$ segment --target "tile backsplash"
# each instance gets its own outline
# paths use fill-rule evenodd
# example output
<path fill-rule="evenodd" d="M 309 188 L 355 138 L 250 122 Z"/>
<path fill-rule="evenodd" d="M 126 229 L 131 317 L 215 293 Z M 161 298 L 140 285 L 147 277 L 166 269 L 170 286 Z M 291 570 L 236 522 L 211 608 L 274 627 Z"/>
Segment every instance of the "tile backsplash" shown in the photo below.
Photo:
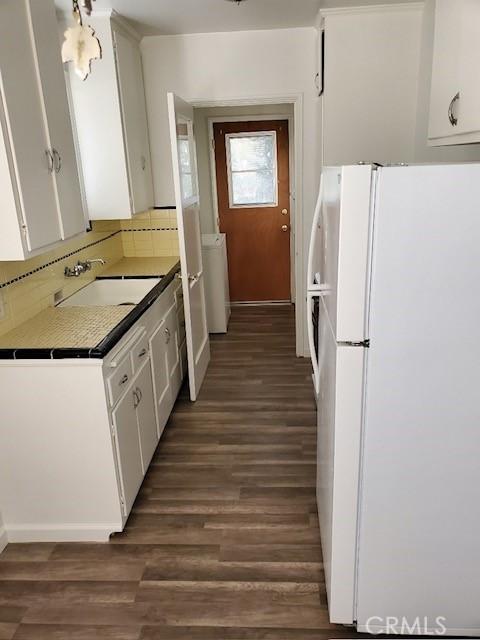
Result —
<path fill-rule="evenodd" d="M 152 210 L 135 216 L 132 220 L 121 221 L 123 253 L 127 257 L 159 257 L 179 254 L 176 210 Z"/>
<path fill-rule="evenodd" d="M 0 335 L 3 335 L 48 307 L 53 305 L 55 293 L 64 297 L 70 295 L 83 286 L 93 280 L 106 268 L 113 265 L 125 256 L 132 257 L 145 257 L 178 255 L 178 242 L 175 211 L 153 210 L 136 216 L 130 221 L 97 221 L 92 224 L 92 231 L 70 241 L 53 250 L 26 261 L 0 262 L 0 294 L 3 303 L 4 315 L 0 320 Z M 65 278 L 64 273 L 65 266 L 73 266 L 79 260 L 93 259 L 102 257 L 107 263 L 105 267 L 96 263 L 91 270 L 77 278 Z"/>

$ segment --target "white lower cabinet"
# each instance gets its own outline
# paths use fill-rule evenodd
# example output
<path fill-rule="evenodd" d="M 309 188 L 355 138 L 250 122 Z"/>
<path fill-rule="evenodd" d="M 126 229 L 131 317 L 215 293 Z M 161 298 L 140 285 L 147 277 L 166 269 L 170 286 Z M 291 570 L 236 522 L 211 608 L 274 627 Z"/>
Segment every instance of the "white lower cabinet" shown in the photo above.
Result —
<path fill-rule="evenodd" d="M 157 427 L 150 361 L 148 358 L 140 371 L 124 391 L 124 394 L 112 413 L 112 432 L 116 448 L 119 473 L 122 492 L 121 501 L 124 514 L 128 515 L 132 506 L 159 440 Z"/>
<path fill-rule="evenodd" d="M 179 348 L 179 331 L 177 317 L 177 309 L 175 303 L 170 309 L 166 317 L 166 327 L 165 331 L 166 335 L 166 343 L 167 359 L 169 379 L 169 384 L 171 392 L 171 406 L 172 408 L 182 383 Z"/>
<path fill-rule="evenodd" d="M 150 349 L 152 356 L 152 365 L 153 377 L 155 388 L 155 394 L 157 421 L 159 429 L 159 437 L 162 433 L 169 416 L 171 408 L 171 391 L 169 381 L 169 375 L 166 348 L 166 344 L 165 321 L 162 322 L 150 339 Z"/>
<path fill-rule="evenodd" d="M 121 485 L 122 496 L 121 501 L 124 514 L 127 515 L 131 509 L 136 496 L 144 477 L 140 444 L 137 422 L 137 412 L 133 390 L 130 388 L 120 401 L 112 413 L 114 440 L 116 444 L 117 461 Z"/>
<path fill-rule="evenodd" d="M 118 456 L 117 465 L 122 492 L 121 501 L 124 514 L 128 515 L 166 424 L 178 394 L 182 381 L 178 338 L 177 305 L 174 284 L 170 286 L 153 306 L 130 332 L 131 338 L 124 339 L 121 345 L 106 362 L 106 385 L 113 407 L 112 414 L 112 432 Z M 129 421 L 130 430 L 124 426 L 122 419 Z M 115 373 L 110 373 L 112 367 Z"/>
<path fill-rule="evenodd" d="M 135 401 L 137 419 L 140 442 L 143 473 L 145 474 L 155 451 L 159 440 L 157 426 L 151 368 L 148 360 L 135 380 L 133 394 Z"/>
<path fill-rule="evenodd" d="M 164 429 L 186 372 L 181 363 L 182 334 L 178 318 L 182 316 L 182 302 L 175 294 L 179 281 L 173 281 L 104 359 L 0 360 L 0 405 L 2 409 L 0 436 L 0 501 L 5 529 L 10 542 L 62 541 L 106 541 L 111 534 L 122 530 Z"/>

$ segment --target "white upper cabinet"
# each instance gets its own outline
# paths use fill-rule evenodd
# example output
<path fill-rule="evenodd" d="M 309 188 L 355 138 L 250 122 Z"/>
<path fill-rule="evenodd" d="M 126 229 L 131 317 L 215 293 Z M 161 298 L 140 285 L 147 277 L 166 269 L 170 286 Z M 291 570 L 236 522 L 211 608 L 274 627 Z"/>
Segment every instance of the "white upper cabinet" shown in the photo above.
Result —
<path fill-rule="evenodd" d="M 134 213 L 144 211 L 153 206 L 153 189 L 145 98 L 141 56 L 138 45 L 119 31 L 114 29 L 114 39 L 116 54 L 118 77 L 127 162 Z"/>
<path fill-rule="evenodd" d="M 0 260 L 23 260 L 85 230 L 85 225 L 71 123 L 68 108 L 66 89 L 60 51 L 60 44 L 53 0 L 3 0 L 0 4 L 0 193 Z"/>
<path fill-rule="evenodd" d="M 436 0 L 434 45 L 429 125 L 429 141 L 432 146 L 480 142 L 480 84 L 478 80 L 480 65 L 480 2 L 476 0 Z"/>
<path fill-rule="evenodd" d="M 138 41 L 132 29 L 117 16 L 109 12 L 92 16 L 87 22 L 94 28 L 102 48 L 102 59 L 92 63 L 92 73 L 84 82 L 75 75 L 74 70 L 70 71 L 72 100 L 83 172 L 88 213 L 91 220 L 108 219 L 126 219 L 153 206 L 153 186 L 141 56 Z"/>

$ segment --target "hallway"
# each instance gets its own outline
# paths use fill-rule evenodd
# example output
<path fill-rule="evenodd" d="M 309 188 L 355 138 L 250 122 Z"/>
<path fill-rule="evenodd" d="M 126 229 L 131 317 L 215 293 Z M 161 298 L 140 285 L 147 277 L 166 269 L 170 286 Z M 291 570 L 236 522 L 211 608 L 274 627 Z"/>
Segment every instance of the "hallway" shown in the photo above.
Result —
<path fill-rule="evenodd" d="M 0 639 L 79 640 L 107 638 L 121 640 L 303 640 L 354 636 L 353 631 L 328 624 L 315 500 L 315 410 L 309 362 L 295 358 L 294 315 L 291 306 L 237 308 L 233 311 L 228 335 L 212 337 L 212 360 L 198 402 L 191 404 L 183 392 L 170 419 L 124 532 L 113 537 L 110 544 L 56 544 L 10 545 L 0 557 Z"/>

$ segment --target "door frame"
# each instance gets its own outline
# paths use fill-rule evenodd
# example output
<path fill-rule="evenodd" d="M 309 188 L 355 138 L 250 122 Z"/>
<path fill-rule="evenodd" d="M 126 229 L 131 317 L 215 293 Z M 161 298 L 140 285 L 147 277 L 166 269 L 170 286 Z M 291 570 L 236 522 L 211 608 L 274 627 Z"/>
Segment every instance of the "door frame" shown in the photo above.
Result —
<path fill-rule="evenodd" d="M 293 153 L 290 153 L 290 162 L 294 164 L 290 171 L 291 191 L 290 195 L 293 237 L 293 249 L 291 253 L 291 264 L 294 270 L 292 292 L 294 292 L 295 310 L 296 353 L 297 357 L 305 357 L 306 319 L 306 306 L 304 265 L 303 200 L 303 93 L 280 96 L 258 96 L 232 99 L 190 100 L 190 104 L 195 108 L 232 107 L 269 105 L 288 104 L 294 105 L 293 124 L 289 132 L 290 142 L 293 147 Z M 215 193 L 213 198 L 214 208 L 218 206 L 218 200 Z M 282 115 L 281 119 L 289 120 L 292 116 Z M 254 120 L 251 115 L 246 120 Z M 224 116 L 220 121 L 228 121 Z M 215 219 L 215 228 L 219 227 Z M 241 121 L 237 116 L 234 120 Z M 262 115 L 260 119 L 268 117 Z"/>
<path fill-rule="evenodd" d="M 294 116 L 287 114 L 264 114 L 266 115 L 246 116 L 228 116 L 224 117 L 218 116 L 208 118 L 208 133 L 210 168 L 211 184 L 213 207 L 213 222 L 215 233 L 220 233 L 219 221 L 217 179 L 215 151 L 214 144 L 214 124 L 221 122 L 245 122 L 287 120 L 289 125 L 289 193 L 290 225 L 291 229 L 290 238 L 290 293 L 291 302 L 295 302 L 295 293 L 296 289 L 295 274 L 295 238 L 296 234 L 295 225 L 295 199 L 294 195 L 295 179 L 294 173 L 295 163 L 294 153 L 295 151 L 294 140 L 295 136 L 294 127 Z"/>

